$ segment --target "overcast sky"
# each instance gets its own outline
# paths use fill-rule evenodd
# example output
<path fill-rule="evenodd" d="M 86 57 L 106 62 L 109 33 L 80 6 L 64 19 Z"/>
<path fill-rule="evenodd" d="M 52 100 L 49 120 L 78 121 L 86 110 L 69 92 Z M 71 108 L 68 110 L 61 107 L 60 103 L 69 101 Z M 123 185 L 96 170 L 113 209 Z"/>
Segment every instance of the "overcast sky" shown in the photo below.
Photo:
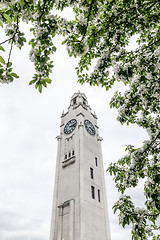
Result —
<path fill-rule="evenodd" d="M 98 117 L 98 121 L 100 136 L 104 139 L 102 143 L 102 149 L 105 170 L 110 163 L 117 160 L 124 155 L 125 145 L 130 144 L 140 146 L 142 141 L 147 137 L 143 130 L 135 126 L 122 126 L 116 121 L 117 111 L 109 108 L 109 101 L 114 91 L 118 88 L 124 90 L 120 84 L 115 86 L 113 90 L 106 92 L 102 87 L 92 87 L 86 84 L 82 86 L 78 83 L 75 68 L 78 61 L 76 59 L 68 57 L 65 46 L 60 46 L 60 39 L 55 40 L 59 48 L 57 52 L 53 57 L 54 65 L 53 73 L 51 76 L 53 83 L 40 94 L 34 87 L 28 85 L 34 73 L 34 69 L 33 64 L 29 61 L 28 52 L 30 48 L 26 45 L 21 51 L 14 47 L 11 59 L 14 63 L 15 72 L 21 77 L 8 85 L 0 85 L 0 240 L 48 240 L 49 238 L 51 215 L 56 158 L 57 150 L 57 143 L 56 136 L 59 135 L 60 117 L 63 110 L 67 111 L 72 95 L 79 90 L 85 93 L 88 99 L 89 104 Z M 131 239 L 130 228 L 125 229 L 119 228 L 117 215 L 113 214 L 112 209 L 113 203 L 118 199 L 118 194 L 113 181 L 109 174 L 105 172 L 106 185 L 111 233 L 112 240 L 118 240 Z M 143 190 L 139 187 L 137 191 L 130 191 L 138 204 L 141 204 Z"/>

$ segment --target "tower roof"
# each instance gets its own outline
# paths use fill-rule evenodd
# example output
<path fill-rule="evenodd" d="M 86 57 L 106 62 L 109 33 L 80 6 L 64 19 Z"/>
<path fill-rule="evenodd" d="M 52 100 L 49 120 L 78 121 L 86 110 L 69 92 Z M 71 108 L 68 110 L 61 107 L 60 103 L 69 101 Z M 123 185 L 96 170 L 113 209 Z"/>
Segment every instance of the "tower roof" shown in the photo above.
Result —
<path fill-rule="evenodd" d="M 79 111 L 86 110 L 90 112 L 91 112 L 91 113 L 94 117 L 94 118 L 98 119 L 97 118 L 95 111 L 93 114 L 91 111 L 92 110 L 89 104 L 88 105 L 88 101 L 87 98 L 85 94 L 80 92 L 79 90 L 78 92 L 74 93 L 71 98 L 69 108 L 68 106 L 68 111 L 66 112 L 63 111 L 61 118 L 62 117 L 63 117 L 67 115 L 70 111 L 71 109 L 71 111 L 77 109 L 79 109 Z M 78 107 L 83 107 L 81 108 Z"/>
<path fill-rule="evenodd" d="M 69 108 L 72 107 L 74 108 L 79 106 L 80 105 L 81 105 L 86 109 L 90 108 L 89 109 L 91 110 L 90 106 L 88 104 L 87 98 L 85 94 L 80 92 L 79 90 L 77 93 L 74 93 L 71 99 Z"/>
<path fill-rule="evenodd" d="M 87 101 L 87 98 L 85 94 L 80 92 L 79 90 L 77 93 L 74 93 L 71 99 L 71 100 L 76 97 L 82 97 L 86 99 Z"/>

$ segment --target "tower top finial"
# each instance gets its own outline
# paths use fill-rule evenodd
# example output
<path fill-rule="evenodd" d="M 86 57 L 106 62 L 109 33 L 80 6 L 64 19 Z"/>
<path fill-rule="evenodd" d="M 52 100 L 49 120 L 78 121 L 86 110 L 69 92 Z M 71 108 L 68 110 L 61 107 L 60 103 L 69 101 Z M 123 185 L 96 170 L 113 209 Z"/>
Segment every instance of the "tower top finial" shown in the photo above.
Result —
<path fill-rule="evenodd" d="M 78 92 L 74 93 L 71 99 L 71 100 L 75 98 L 76 97 L 81 97 L 85 99 L 87 102 L 87 98 L 85 94 L 80 92 L 80 89 Z"/>
<path fill-rule="evenodd" d="M 85 108 L 89 107 L 86 95 L 85 94 L 80 92 L 79 90 L 78 92 L 74 93 L 71 99 L 70 105 L 69 107 L 73 106 L 74 107 L 79 107 L 77 106 L 81 105 Z"/>

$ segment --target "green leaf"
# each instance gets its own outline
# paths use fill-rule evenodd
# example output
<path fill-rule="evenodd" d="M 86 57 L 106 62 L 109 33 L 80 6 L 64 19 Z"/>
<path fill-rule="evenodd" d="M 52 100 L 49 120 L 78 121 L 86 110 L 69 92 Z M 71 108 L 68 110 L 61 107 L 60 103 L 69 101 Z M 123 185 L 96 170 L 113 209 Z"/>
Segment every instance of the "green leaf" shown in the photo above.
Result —
<path fill-rule="evenodd" d="M 12 72 L 14 73 L 11 73 L 12 76 L 16 78 L 20 78 L 19 77 L 16 73 Z"/>
<path fill-rule="evenodd" d="M 23 7 L 24 5 L 24 0 L 20 0 L 20 6 Z"/>
<path fill-rule="evenodd" d="M 47 87 L 47 85 L 45 81 L 42 82 L 44 83 L 42 83 L 44 87 Z"/>
<path fill-rule="evenodd" d="M 41 94 L 42 90 L 42 85 L 39 85 L 38 88 L 38 89 Z"/>
<path fill-rule="evenodd" d="M 31 85 L 37 81 L 35 80 L 31 80 L 29 83 L 29 85 Z"/>
<path fill-rule="evenodd" d="M 0 62 L 3 64 L 5 64 L 5 60 L 0 56 Z"/>
<path fill-rule="evenodd" d="M 3 15 L 4 17 L 7 21 L 8 22 L 12 22 L 12 20 L 10 16 L 8 14 L 4 13 Z"/>
<path fill-rule="evenodd" d="M 51 79 L 46 77 L 47 78 L 44 78 L 45 81 L 50 84 L 52 81 Z"/>
<path fill-rule="evenodd" d="M 12 65 L 12 62 L 8 62 L 7 66 L 9 69 Z"/>
<path fill-rule="evenodd" d="M 3 74 L 4 70 L 3 68 L 0 68 L 0 74 Z"/>
<path fill-rule="evenodd" d="M 55 53 L 57 48 L 55 46 L 54 45 L 52 48 L 52 49 Z"/>
<path fill-rule="evenodd" d="M 0 20 L 0 25 L 3 29 L 3 24 Z"/>
<path fill-rule="evenodd" d="M 0 50 L 5 51 L 5 50 L 0 44 Z"/>

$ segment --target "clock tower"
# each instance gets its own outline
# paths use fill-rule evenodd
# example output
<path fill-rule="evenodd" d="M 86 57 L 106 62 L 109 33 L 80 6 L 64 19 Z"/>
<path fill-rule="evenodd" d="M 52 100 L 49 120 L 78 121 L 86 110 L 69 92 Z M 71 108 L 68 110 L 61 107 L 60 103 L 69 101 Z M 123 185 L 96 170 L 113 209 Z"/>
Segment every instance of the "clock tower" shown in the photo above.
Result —
<path fill-rule="evenodd" d="M 102 139 L 98 133 L 97 118 L 96 114 L 92 112 L 87 100 L 85 94 L 78 92 L 73 95 L 67 112 L 63 112 L 61 118 L 60 134 L 57 138 L 58 142 L 58 149 L 56 167 L 55 181 L 53 203 L 51 227 L 50 240 L 110 240 L 110 233 L 108 216 L 105 184 L 103 163 L 101 149 L 101 143 Z"/>

